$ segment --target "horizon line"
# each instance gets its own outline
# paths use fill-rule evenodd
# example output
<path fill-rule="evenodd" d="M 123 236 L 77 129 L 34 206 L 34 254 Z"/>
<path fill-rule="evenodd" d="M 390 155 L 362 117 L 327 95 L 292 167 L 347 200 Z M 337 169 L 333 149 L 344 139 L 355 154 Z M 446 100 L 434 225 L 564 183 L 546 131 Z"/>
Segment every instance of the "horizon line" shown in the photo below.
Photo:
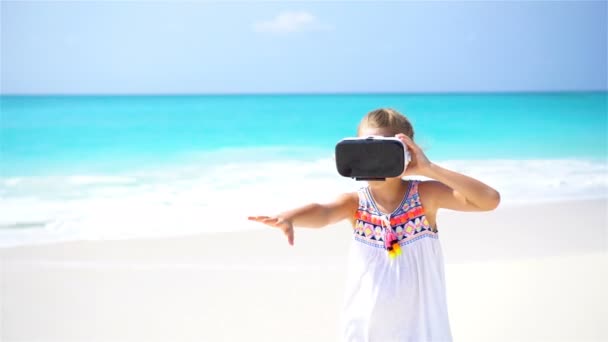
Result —
<path fill-rule="evenodd" d="M 566 89 L 562 90 L 514 90 L 496 91 L 492 90 L 484 91 L 422 91 L 402 92 L 398 91 L 394 92 L 299 92 L 222 92 L 215 93 L 211 92 L 206 93 L 204 92 L 196 93 L 198 92 L 170 92 L 162 93 L 158 92 L 134 93 L 112 93 L 108 92 L 94 93 L 0 93 L 0 96 L 314 96 L 325 95 L 329 96 L 342 95 L 430 95 L 465 95 L 484 94 L 488 95 L 495 94 L 547 94 L 580 93 L 608 93 L 608 89 L 571 90 Z"/>

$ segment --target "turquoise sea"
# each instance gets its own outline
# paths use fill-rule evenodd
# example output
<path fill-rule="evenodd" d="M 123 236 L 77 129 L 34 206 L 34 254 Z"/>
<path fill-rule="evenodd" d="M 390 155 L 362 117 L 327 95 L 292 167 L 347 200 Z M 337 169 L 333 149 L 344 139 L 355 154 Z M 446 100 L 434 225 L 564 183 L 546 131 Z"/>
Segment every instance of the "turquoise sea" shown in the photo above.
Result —
<path fill-rule="evenodd" d="M 357 124 L 365 113 L 379 107 L 392 107 L 407 115 L 414 124 L 416 139 L 433 161 L 479 178 L 499 188 L 506 203 L 558 200 L 608 196 L 608 92 L 590 93 L 448 94 L 401 94 L 148 96 L 0 96 L 0 246 L 71 239 L 94 239 L 205 233 L 209 231 L 246 229 L 251 226 L 239 217 L 251 214 L 271 214 L 288 206 L 331 197 L 361 184 L 337 175 L 332 158 L 334 145 L 341 138 L 355 135 Z M 235 220 L 225 225 L 210 224 L 209 216 L 226 215 Z"/>

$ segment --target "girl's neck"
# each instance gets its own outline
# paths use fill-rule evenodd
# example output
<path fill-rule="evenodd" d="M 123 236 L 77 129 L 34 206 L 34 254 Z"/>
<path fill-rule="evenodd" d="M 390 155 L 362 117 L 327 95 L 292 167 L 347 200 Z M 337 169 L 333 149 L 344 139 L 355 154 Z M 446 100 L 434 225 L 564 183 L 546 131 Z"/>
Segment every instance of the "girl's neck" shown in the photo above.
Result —
<path fill-rule="evenodd" d="M 379 181 L 369 182 L 369 188 L 374 200 L 381 208 L 386 213 L 392 212 L 394 208 L 401 203 L 406 192 L 408 183 L 400 178 L 392 178 L 385 181 Z"/>

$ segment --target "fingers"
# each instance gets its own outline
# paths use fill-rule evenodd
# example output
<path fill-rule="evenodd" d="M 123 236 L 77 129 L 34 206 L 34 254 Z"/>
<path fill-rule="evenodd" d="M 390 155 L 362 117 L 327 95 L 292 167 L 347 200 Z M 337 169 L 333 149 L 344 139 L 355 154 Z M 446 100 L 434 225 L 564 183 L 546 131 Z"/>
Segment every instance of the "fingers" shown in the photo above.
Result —
<path fill-rule="evenodd" d="M 420 149 L 413 141 L 411 138 L 406 135 L 402 133 L 400 133 L 395 136 L 399 139 L 404 143 L 411 149 L 415 151 L 419 151 Z"/>
<path fill-rule="evenodd" d="M 286 223 L 280 219 L 276 217 L 262 216 L 249 216 L 248 218 L 249 220 L 259 222 L 268 225 L 281 228 L 287 227 Z"/>
<path fill-rule="evenodd" d="M 248 216 L 248 220 L 263 223 L 267 225 L 280 228 L 284 233 L 287 238 L 289 244 L 293 246 L 294 244 L 294 232 L 293 228 L 289 222 L 283 221 L 276 217 L 262 216 Z"/>
<path fill-rule="evenodd" d="M 257 221 L 261 221 L 263 219 L 268 218 L 268 216 L 248 216 L 248 220 Z"/>
<path fill-rule="evenodd" d="M 264 216 L 249 216 L 248 218 L 249 220 L 263 223 L 267 223 L 275 221 L 279 220 L 278 219 L 274 217 Z"/>
<path fill-rule="evenodd" d="M 292 229 L 287 229 L 289 230 L 285 231 L 285 235 L 287 236 L 288 242 L 292 247 L 294 244 L 294 230 Z"/>

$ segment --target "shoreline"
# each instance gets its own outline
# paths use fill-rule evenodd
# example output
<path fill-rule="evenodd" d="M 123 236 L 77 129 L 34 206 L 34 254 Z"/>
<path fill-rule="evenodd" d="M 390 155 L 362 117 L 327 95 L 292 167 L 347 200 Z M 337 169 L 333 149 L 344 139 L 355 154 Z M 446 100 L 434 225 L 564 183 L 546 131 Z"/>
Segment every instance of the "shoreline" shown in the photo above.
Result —
<path fill-rule="evenodd" d="M 559 252 L 549 243 L 545 252 L 562 255 L 566 252 L 608 250 L 608 214 L 602 215 L 601 210 L 608 211 L 608 197 L 571 200 L 567 201 L 562 200 L 522 203 L 510 203 L 502 204 L 493 212 L 457 212 L 443 209 L 439 213 L 437 219 L 439 226 L 439 234 L 445 254 L 454 253 L 456 260 L 465 255 L 473 259 L 477 259 L 465 251 L 470 249 L 456 246 L 469 243 L 466 239 L 485 234 L 481 226 L 491 222 L 492 230 L 497 233 L 506 232 L 501 238 L 503 242 L 510 240 L 514 245 L 518 245 L 513 236 L 524 234 L 529 230 L 528 238 L 539 239 L 543 234 L 551 235 L 551 225 L 561 225 L 560 219 L 567 212 L 574 214 L 581 211 L 590 211 L 592 225 L 607 227 L 603 230 L 586 227 L 580 228 L 575 234 L 583 239 L 571 240 L 566 246 L 563 240 L 553 240 L 563 247 Z M 139 244 L 158 247 L 162 251 L 162 244 L 191 244 L 188 241 L 231 240 L 271 238 L 275 241 L 280 232 L 260 224 L 258 228 L 245 228 L 222 231 L 139 237 L 96 239 L 70 239 L 55 241 L 46 241 L 0 247 L 0 255 L 27 255 L 27 251 L 61 249 L 84 244 L 91 248 L 103 250 L 106 244 L 109 248 L 123 249 L 130 244 Z M 303 233 L 306 241 L 311 240 L 323 244 L 324 239 L 331 239 L 344 251 L 350 240 L 350 228 L 345 221 L 320 229 L 296 228 L 296 239 Z M 516 217 L 521 216 L 521 220 L 529 220 L 524 215 L 531 212 L 537 213 L 529 219 L 537 228 L 532 230 L 522 226 Z M 576 215 L 572 223 L 588 222 L 587 218 Z M 530 253 L 530 243 L 521 243 L 520 246 L 525 246 Z M 592 236 L 595 230 L 601 235 L 599 239 Z M 554 211 L 560 212 L 558 217 L 550 217 Z M 243 214 L 243 223 L 251 224 Z M 236 241 L 234 242 L 241 247 L 245 246 Z M 488 252 L 490 248 L 484 248 L 483 252 Z M 492 220 L 497 216 L 502 218 L 498 220 Z M 297 248 L 302 246 L 296 240 Z M 457 225 L 457 230 L 450 228 Z M 495 250 L 490 255 L 499 253 Z M 543 218 L 548 219 L 544 223 Z"/>

